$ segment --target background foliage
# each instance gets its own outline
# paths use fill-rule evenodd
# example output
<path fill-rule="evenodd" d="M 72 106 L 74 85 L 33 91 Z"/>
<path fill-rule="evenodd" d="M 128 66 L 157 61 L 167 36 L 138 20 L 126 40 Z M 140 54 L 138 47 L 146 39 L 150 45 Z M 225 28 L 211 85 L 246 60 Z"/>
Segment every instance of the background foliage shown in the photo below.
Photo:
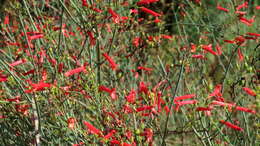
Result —
<path fill-rule="evenodd" d="M 134 145 L 259 145 L 259 70 L 260 2 L 251 0 L 220 0 L 216 1 L 190 0 L 87 0 L 1 0 L 0 71 L 0 143 L 4 145 Z"/>

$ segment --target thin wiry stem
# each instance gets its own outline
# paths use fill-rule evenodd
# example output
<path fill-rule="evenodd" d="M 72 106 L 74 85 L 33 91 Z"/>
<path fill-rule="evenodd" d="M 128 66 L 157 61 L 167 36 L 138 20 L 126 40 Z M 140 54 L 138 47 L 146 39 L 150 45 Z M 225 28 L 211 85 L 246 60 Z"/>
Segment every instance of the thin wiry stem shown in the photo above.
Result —
<path fill-rule="evenodd" d="M 222 82 L 222 95 L 224 92 L 224 87 L 227 76 L 231 66 L 232 62 L 233 59 L 236 54 L 237 51 L 241 44 L 237 45 L 237 46 L 232 53 L 228 63 L 228 65 L 225 71 L 225 72 Z"/>
<path fill-rule="evenodd" d="M 169 110 L 170 108 L 170 112 L 171 111 L 173 104 L 174 98 L 176 95 L 179 87 L 180 81 L 182 77 L 184 68 L 184 64 L 185 56 L 184 54 L 181 60 L 182 60 L 181 68 L 179 73 L 178 78 L 175 89 L 174 90 L 173 98 L 171 100 Z M 168 124 L 170 116 L 170 113 L 169 113 L 166 118 L 166 121 L 163 135 L 162 140 L 162 144 L 160 145 L 164 146 L 166 145 L 165 141 L 167 134 L 168 128 Z"/>
<path fill-rule="evenodd" d="M 58 53 L 57 52 L 58 56 L 60 56 L 62 51 L 61 50 L 61 45 L 62 31 L 63 27 L 62 29 L 63 21 L 64 8 L 62 6 L 62 9 L 60 17 L 61 17 L 60 20 L 60 28 L 59 32 L 58 45 L 58 49 L 57 51 Z"/>

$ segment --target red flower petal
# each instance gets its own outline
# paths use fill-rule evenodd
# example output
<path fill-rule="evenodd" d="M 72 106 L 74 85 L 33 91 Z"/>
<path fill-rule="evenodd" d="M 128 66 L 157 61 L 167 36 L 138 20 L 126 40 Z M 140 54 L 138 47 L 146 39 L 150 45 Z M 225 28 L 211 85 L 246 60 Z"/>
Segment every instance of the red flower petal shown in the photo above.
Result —
<path fill-rule="evenodd" d="M 253 36 L 260 37 L 260 34 L 256 33 L 252 33 L 248 32 L 247 34 Z"/>
<path fill-rule="evenodd" d="M 26 59 L 22 59 L 17 61 L 16 61 L 10 64 L 8 65 L 12 67 L 28 62 L 27 61 Z"/>
<path fill-rule="evenodd" d="M 117 65 L 113 59 L 106 53 L 104 53 L 102 54 L 109 63 L 111 68 L 113 69 L 111 70 L 116 70 L 117 69 Z"/>
<path fill-rule="evenodd" d="M 212 49 L 212 44 L 208 44 L 210 45 L 202 45 L 202 49 L 205 50 L 214 55 L 219 55 L 214 51 Z"/>
<path fill-rule="evenodd" d="M 137 5 L 146 5 L 160 1 L 158 0 L 139 0 L 141 1 L 137 2 Z"/>
<path fill-rule="evenodd" d="M 217 9 L 225 12 L 229 12 L 229 10 L 220 6 L 221 5 L 217 5 Z"/>
<path fill-rule="evenodd" d="M 100 85 L 99 87 L 99 91 L 103 91 L 109 93 L 111 93 L 111 89 L 110 89 L 107 87 L 103 85 Z"/>
<path fill-rule="evenodd" d="M 244 57 L 244 56 L 241 51 L 239 47 L 237 51 L 237 52 L 239 60 L 239 61 L 243 61 Z"/>
<path fill-rule="evenodd" d="M 82 2 L 82 6 L 88 7 L 87 1 L 85 0 L 81 0 Z"/>
<path fill-rule="evenodd" d="M 156 17 L 160 16 L 162 15 L 149 9 L 144 7 L 141 7 L 141 11 L 145 12 L 146 13 L 150 14 Z"/>
<path fill-rule="evenodd" d="M 256 96 L 256 94 L 252 89 L 245 87 L 241 88 L 249 95 L 254 96 Z"/>
<path fill-rule="evenodd" d="M 7 25 L 9 24 L 9 15 L 6 15 L 4 20 L 4 24 Z"/>
<path fill-rule="evenodd" d="M 180 106 L 188 104 L 195 104 L 199 101 L 195 100 L 188 100 L 186 101 L 179 101 L 175 103 L 176 105 Z"/>
<path fill-rule="evenodd" d="M 213 109 L 209 107 L 198 107 L 197 106 L 196 111 L 211 111 Z"/>
<path fill-rule="evenodd" d="M 85 72 L 86 71 L 85 66 L 82 66 L 75 69 L 71 69 L 73 70 L 68 71 L 64 74 L 67 78 L 68 77 L 77 73 L 83 72 L 84 71 Z"/>
<path fill-rule="evenodd" d="M 93 134 L 102 135 L 102 132 L 98 129 L 96 128 L 91 124 L 86 121 L 83 121 L 83 124 L 87 127 L 89 132 Z"/>
<path fill-rule="evenodd" d="M 248 2 L 247 1 L 242 4 L 236 7 L 236 9 L 237 11 L 243 8 L 247 8 L 248 6 Z"/>
<path fill-rule="evenodd" d="M 141 107 L 139 107 L 135 110 L 138 112 L 140 112 L 146 110 L 150 110 L 154 107 L 153 106 L 149 106 L 145 105 Z"/>
<path fill-rule="evenodd" d="M 108 134 L 103 137 L 106 139 L 108 139 L 112 137 L 116 132 L 116 130 L 111 130 Z"/>
<path fill-rule="evenodd" d="M 142 92 L 146 94 L 148 94 L 148 89 L 144 82 L 140 82 L 139 85 L 139 93 L 143 93 Z"/>
<path fill-rule="evenodd" d="M 196 96 L 195 94 L 190 94 L 186 95 L 180 96 L 174 98 L 174 102 L 177 102 L 179 100 L 188 99 L 192 98 Z"/>
<path fill-rule="evenodd" d="M 140 70 L 151 71 L 154 69 L 150 68 L 141 66 L 138 66 L 139 71 Z"/>
<path fill-rule="evenodd" d="M 72 118 L 70 118 L 67 120 L 68 128 L 73 129 L 74 129 L 76 121 L 76 119 L 71 117 Z"/>
<path fill-rule="evenodd" d="M 128 96 L 125 97 L 127 101 L 127 102 L 132 103 L 134 103 L 135 102 L 136 94 L 135 90 L 133 88 L 128 95 Z"/>
<path fill-rule="evenodd" d="M 215 86 L 214 90 L 208 97 L 208 98 L 216 96 L 214 97 L 221 97 L 222 95 L 221 91 L 222 87 L 222 86 L 223 85 L 219 84 Z"/>
<path fill-rule="evenodd" d="M 238 126 L 226 121 L 222 120 L 220 120 L 220 124 L 221 123 L 227 126 L 228 127 L 238 131 L 243 131 L 243 129 Z"/>

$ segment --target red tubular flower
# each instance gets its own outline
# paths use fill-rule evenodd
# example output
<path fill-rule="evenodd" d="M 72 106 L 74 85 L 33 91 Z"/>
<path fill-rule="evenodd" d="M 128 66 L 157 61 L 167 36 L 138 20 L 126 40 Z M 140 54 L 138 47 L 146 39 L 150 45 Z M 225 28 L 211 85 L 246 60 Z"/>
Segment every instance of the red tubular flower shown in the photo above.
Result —
<path fill-rule="evenodd" d="M 146 128 L 142 134 L 141 135 L 141 136 L 145 136 L 146 137 L 146 141 L 150 143 L 153 141 L 153 130 L 150 128 Z"/>
<path fill-rule="evenodd" d="M 132 145 L 124 142 L 122 145 L 123 146 L 132 146 Z"/>
<path fill-rule="evenodd" d="M 6 15 L 4 21 L 4 25 L 8 25 L 10 21 L 9 20 L 9 15 Z"/>
<path fill-rule="evenodd" d="M 110 144 L 113 145 L 120 145 L 120 141 L 119 141 L 115 139 L 114 139 L 110 141 Z"/>
<path fill-rule="evenodd" d="M 110 93 L 110 97 L 114 100 L 117 99 L 116 89 L 114 88 L 112 88 Z"/>
<path fill-rule="evenodd" d="M 33 69 L 28 71 L 24 73 L 23 72 L 23 76 L 26 76 L 30 74 L 32 74 L 36 71 Z"/>
<path fill-rule="evenodd" d="M 223 107 L 225 107 L 225 106 L 230 108 L 230 109 L 235 106 L 235 104 L 227 103 L 221 101 L 217 101 L 215 100 L 210 104 L 215 105 L 219 105 Z"/>
<path fill-rule="evenodd" d="M 210 53 L 214 55 L 219 55 L 214 51 L 212 49 L 212 44 L 208 44 L 210 45 L 202 45 L 202 49 L 205 50 Z"/>
<path fill-rule="evenodd" d="M 248 6 L 248 2 L 247 1 L 242 4 L 236 7 L 236 9 L 237 11 L 241 9 L 242 8 L 247 8 Z"/>
<path fill-rule="evenodd" d="M 149 106 L 145 105 L 141 107 L 139 107 L 135 110 L 138 112 L 139 112 L 147 110 L 151 110 L 153 107 L 154 106 Z"/>
<path fill-rule="evenodd" d="M 213 109 L 210 107 L 198 107 L 197 106 L 196 111 L 211 111 Z"/>
<path fill-rule="evenodd" d="M 247 25 L 248 26 L 252 26 L 253 21 L 254 23 L 255 16 L 254 16 L 250 19 L 249 19 L 242 17 L 239 18 L 240 22 L 241 22 Z"/>
<path fill-rule="evenodd" d="M 240 15 L 241 16 L 245 15 L 246 13 L 247 15 L 247 12 L 241 11 L 235 11 L 235 13 Z"/>
<path fill-rule="evenodd" d="M 190 44 L 191 52 L 196 52 L 197 47 L 196 46 L 196 45 L 192 43 Z"/>
<path fill-rule="evenodd" d="M 112 15 L 112 19 L 114 23 L 119 23 L 120 19 L 120 15 L 119 15 L 110 8 L 108 8 L 108 12 Z"/>
<path fill-rule="evenodd" d="M 224 40 L 224 42 L 232 44 L 236 43 L 234 42 L 236 41 L 229 40 Z"/>
<path fill-rule="evenodd" d="M 230 111 L 233 107 L 235 110 L 251 113 L 254 114 L 257 112 L 255 111 L 244 107 L 236 106 L 235 104 L 227 103 L 219 101 L 214 101 L 210 104 L 215 105 L 219 105 L 223 107 L 228 107 Z"/>
<path fill-rule="evenodd" d="M 137 2 L 137 5 L 148 5 L 152 3 L 158 2 L 160 0 L 139 0 L 141 1 Z"/>
<path fill-rule="evenodd" d="M 249 95 L 254 96 L 256 96 L 256 94 L 252 89 L 245 87 L 241 88 Z"/>
<path fill-rule="evenodd" d="M 29 114 L 29 108 L 32 106 L 27 104 L 19 105 L 21 104 L 16 104 L 15 107 L 17 112 L 19 112 L 26 116 Z"/>
<path fill-rule="evenodd" d="M 206 57 L 205 56 L 201 54 L 196 54 L 198 55 L 193 55 L 190 57 L 194 58 L 201 59 L 206 59 Z"/>
<path fill-rule="evenodd" d="M 222 120 L 219 121 L 219 122 L 227 126 L 228 127 L 238 131 L 243 131 L 243 129 L 238 126 L 226 121 Z"/>
<path fill-rule="evenodd" d="M 167 39 L 172 39 L 173 37 L 169 35 L 163 35 L 165 34 L 161 35 L 162 38 Z"/>
<path fill-rule="evenodd" d="M 20 103 L 21 99 L 21 96 L 15 96 L 15 98 L 12 98 L 6 99 L 6 101 L 11 102 L 13 102 Z"/>
<path fill-rule="evenodd" d="M 117 69 L 117 65 L 114 61 L 107 53 L 104 53 L 102 54 L 109 63 L 111 68 L 113 69 L 111 70 L 116 70 Z"/>
<path fill-rule="evenodd" d="M 28 39 L 29 41 L 42 38 L 45 36 L 41 33 L 35 33 L 35 35 L 28 36 Z"/>
<path fill-rule="evenodd" d="M 260 37 L 260 34 L 256 33 L 252 33 L 248 32 L 247 34 L 253 36 Z"/>
<path fill-rule="evenodd" d="M 8 77 L 2 74 L 1 73 L 0 71 L 0 82 L 6 82 Z"/>
<path fill-rule="evenodd" d="M 87 1 L 85 0 L 81 0 L 82 2 L 82 6 L 88 7 Z"/>
<path fill-rule="evenodd" d="M 64 30 L 66 28 L 66 24 L 62 24 L 61 28 L 60 26 L 55 26 L 51 29 L 53 29 L 53 31 L 57 31 L 61 29 Z"/>
<path fill-rule="evenodd" d="M 102 85 L 99 86 L 99 91 L 103 91 L 109 93 L 111 92 L 111 88 L 110 90 L 109 88 Z"/>
<path fill-rule="evenodd" d="M 229 10 L 220 6 L 221 5 L 217 5 L 217 9 L 225 12 L 229 12 Z"/>
<path fill-rule="evenodd" d="M 63 69 L 64 65 L 63 63 L 59 63 L 58 68 L 58 72 L 61 73 Z"/>
<path fill-rule="evenodd" d="M 141 41 L 140 37 L 135 37 L 132 42 L 132 44 L 136 47 L 138 47 L 140 45 L 140 41 Z"/>
<path fill-rule="evenodd" d="M 243 53 L 241 51 L 239 47 L 237 51 L 237 52 L 239 60 L 239 61 L 243 61 L 244 57 Z"/>
<path fill-rule="evenodd" d="M 190 94 L 186 95 L 180 96 L 174 98 L 174 102 L 177 102 L 179 100 L 188 99 L 192 98 L 196 96 L 195 94 Z"/>
<path fill-rule="evenodd" d="M 149 9 L 144 7 L 141 7 L 141 11 L 142 11 L 146 13 L 150 14 L 156 17 L 158 17 L 162 15 Z"/>
<path fill-rule="evenodd" d="M 138 10 L 136 9 L 130 9 L 130 14 L 134 13 L 132 14 L 138 14 Z"/>
<path fill-rule="evenodd" d="M 136 93 L 134 89 L 132 89 L 129 94 L 129 95 L 125 97 L 127 101 L 127 102 L 132 103 L 136 102 L 135 101 L 136 95 Z"/>
<path fill-rule="evenodd" d="M 77 73 L 84 72 L 86 71 L 85 66 L 82 66 L 75 69 L 71 69 L 73 70 L 68 71 L 64 74 L 67 78 L 68 77 Z"/>
<path fill-rule="evenodd" d="M 154 23 L 160 23 L 161 21 L 157 16 L 154 21 Z"/>
<path fill-rule="evenodd" d="M 116 132 L 116 130 L 111 130 L 108 134 L 103 137 L 106 139 L 108 139 L 112 137 Z"/>
<path fill-rule="evenodd" d="M 32 93 L 36 91 L 41 91 L 46 89 L 44 88 L 50 88 L 51 86 L 51 84 L 42 82 L 41 82 L 37 84 L 35 84 L 31 83 L 32 89 L 25 90 L 25 93 Z"/>
<path fill-rule="evenodd" d="M 72 146 L 82 146 L 86 143 L 83 142 L 78 143 L 80 144 L 72 144 Z"/>
<path fill-rule="evenodd" d="M 67 120 L 68 128 L 73 129 L 74 129 L 76 121 L 76 119 L 71 117 L 72 118 L 70 118 Z"/>
<path fill-rule="evenodd" d="M 93 47 L 96 43 L 96 39 L 94 37 L 93 33 L 90 31 L 87 32 L 87 33 L 89 37 L 91 47 L 92 45 Z"/>
<path fill-rule="evenodd" d="M 109 89 L 109 88 L 102 85 L 99 86 L 99 91 L 103 91 L 109 93 L 111 97 L 113 100 L 117 99 L 116 90 L 115 88 Z"/>
<path fill-rule="evenodd" d="M 111 17 L 117 18 L 120 16 L 114 11 L 110 8 L 108 8 L 108 12 L 113 16 Z"/>
<path fill-rule="evenodd" d="M 146 94 L 147 96 L 148 92 L 148 89 L 144 82 L 140 82 L 139 85 L 139 92 L 142 93 L 142 92 Z"/>
<path fill-rule="evenodd" d="M 138 66 L 139 71 L 140 70 L 151 71 L 154 69 L 150 68 L 141 66 Z"/>
<path fill-rule="evenodd" d="M 98 13 L 102 13 L 103 11 L 100 9 L 93 7 L 92 6 L 92 10 Z"/>
<path fill-rule="evenodd" d="M 180 101 L 176 102 L 176 105 L 180 106 L 188 104 L 195 104 L 199 101 L 195 100 L 188 100 L 186 101 Z"/>
<path fill-rule="evenodd" d="M 245 39 L 250 40 L 256 40 L 257 38 L 258 37 L 253 37 L 245 36 Z"/>
<path fill-rule="evenodd" d="M 250 113 L 255 114 L 256 114 L 256 111 L 243 107 L 237 106 L 236 107 L 235 109 L 241 111 Z"/>
<path fill-rule="evenodd" d="M 128 113 L 126 114 L 130 113 L 133 113 L 133 109 L 128 105 L 127 104 L 123 106 L 123 113 Z"/>
<path fill-rule="evenodd" d="M 220 55 L 222 54 L 222 48 L 218 43 L 216 46 L 217 54 Z"/>
<path fill-rule="evenodd" d="M 215 86 L 214 90 L 208 97 L 208 98 L 216 96 L 214 97 L 221 97 L 222 95 L 221 91 L 222 87 L 222 86 L 223 85 L 219 84 Z"/>
<path fill-rule="evenodd" d="M 102 134 L 102 132 L 98 129 L 96 128 L 91 124 L 86 121 L 83 121 L 83 123 L 87 128 L 90 133 L 99 135 L 100 137 Z"/>
<path fill-rule="evenodd" d="M 239 36 L 235 38 L 235 42 L 240 45 L 244 43 L 245 42 L 245 38 L 243 36 Z"/>
<path fill-rule="evenodd" d="M 28 62 L 27 61 L 26 59 L 22 59 L 17 61 L 16 61 L 10 64 L 8 65 L 12 67 Z"/>
<path fill-rule="evenodd" d="M 168 106 L 164 106 L 164 109 L 167 115 L 170 113 L 170 110 Z"/>
<path fill-rule="evenodd" d="M 162 85 L 168 82 L 166 81 L 168 80 L 163 80 L 161 81 L 152 88 L 152 91 L 155 92 L 156 92 L 157 89 Z"/>
<path fill-rule="evenodd" d="M 6 82 L 8 77 L 2 74 L 1 73 L 0 71 L 0 82 Z"/>

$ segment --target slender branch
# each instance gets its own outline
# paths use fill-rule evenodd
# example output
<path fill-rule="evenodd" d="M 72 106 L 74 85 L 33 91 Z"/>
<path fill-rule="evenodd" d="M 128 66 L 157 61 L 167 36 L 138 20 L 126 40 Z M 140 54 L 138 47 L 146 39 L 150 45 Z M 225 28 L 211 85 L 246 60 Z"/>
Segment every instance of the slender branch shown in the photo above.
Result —
<path fill-rule="evenodd" d="M 172 107 L 174 102 L 173 102 L 175 97 L 177 93 L 178 88 L 180 83 L 180 79 L 181 80 L 184 68 L 184 64 L 185 56 L 184 54 L 181 60 L 182 62 L 180 71 L 178 77 L 177 83 L 175 88 L 174 91 L 173 97 L 170 103 L 170 107 L 169 108 L 171 112 Z M 162 139 L 162 144 L 160 145 L 164 146 L 166 145 L 165 140 L 165 139 L 167 135 L 168 125 L 170 114 L 171 113 L 169 113 L 166 118 L 165 128 L 164 129 L 164 133 Z"/>
<path fill-rule="evenodd" d="M 224 86 L 228 73 L 230 69 L 231 65 L 233 59 L 236 54 L 237 51 L 241 44 L 238 44 L 237 46 L 232 53 L 228 63 L 228 65 L 225 71 L 225 72 L 222 82 L 222 95 L 224 92 Z"/>
<path fill-rule="evenodd" d="M 62 31 L 63 27 L 62 29 L 63 21 L 64 7 L 62 7 L 62 9 L 60 17 L 61 17 L 60 20 L 60 27 L 59 36 L 58 40 L 59 38 L 58 43 L 58 50 L 57 53 L 58 51 L 58 56 L 62 55 L 61 54 L 61 43 Z"/>

